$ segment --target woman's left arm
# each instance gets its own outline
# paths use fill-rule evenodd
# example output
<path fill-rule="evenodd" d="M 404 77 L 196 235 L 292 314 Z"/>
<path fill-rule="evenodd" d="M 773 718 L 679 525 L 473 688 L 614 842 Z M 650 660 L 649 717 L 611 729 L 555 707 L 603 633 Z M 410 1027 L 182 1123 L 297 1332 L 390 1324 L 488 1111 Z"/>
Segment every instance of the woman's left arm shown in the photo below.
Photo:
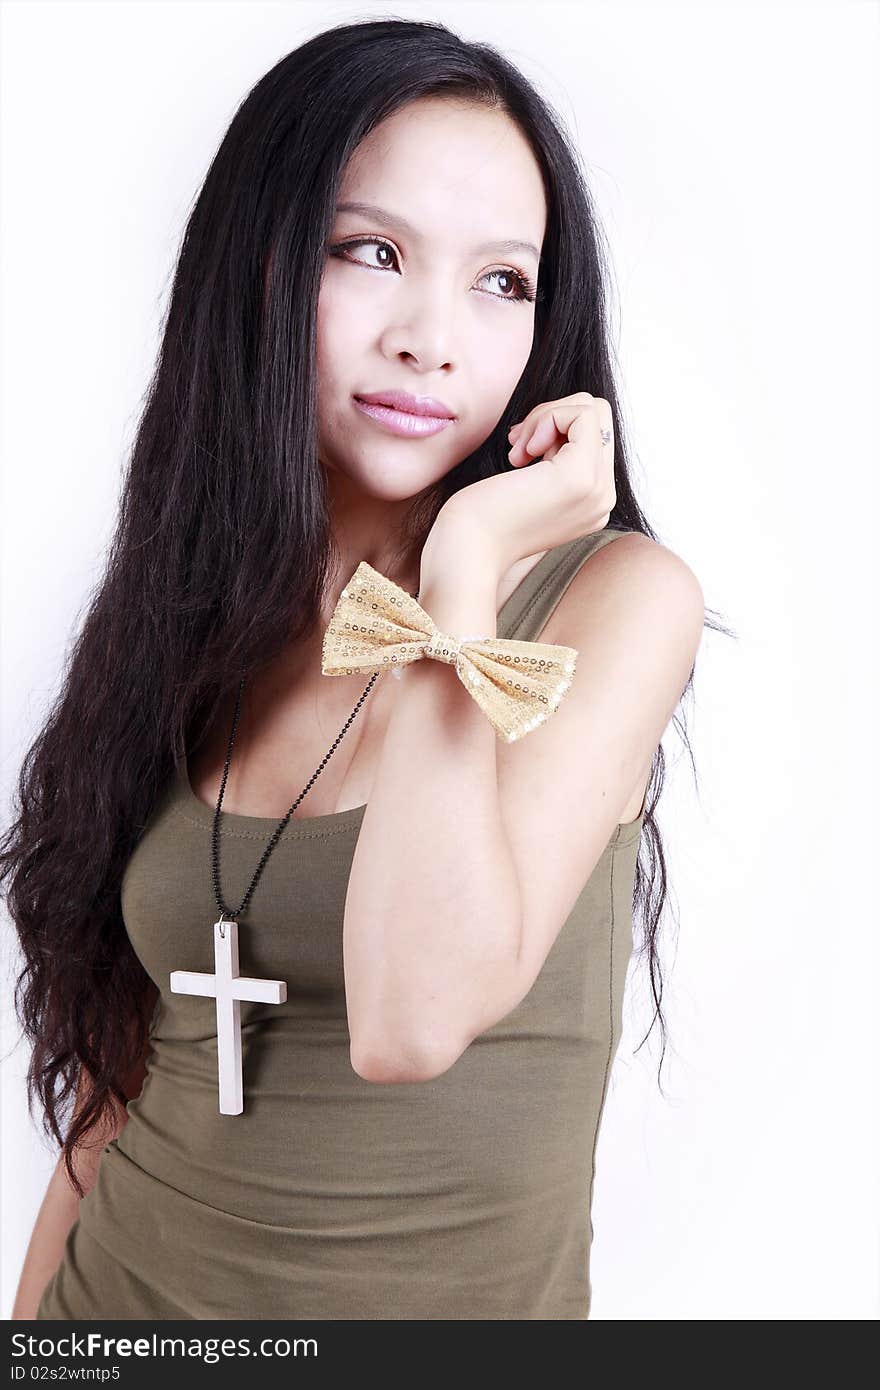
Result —
<path fill-rule="evenodd" d="M 590 557 L 570 582 L 557 610 L 558 641 L 578 649 L 577 670 L 565 697 L 547 722 L 510 746 L 501 740 L 452 667 L 432 659 L 411 663 L 397 691 L 353 860 L 344 913 L 343 949 L 352 1067 L 362 1078 L 378 1082 L 423 1081 L 447 1071 L 475 1037 L 508 1013 L 525 996 L 616 825 L 641 771 L 646 771 L 690 674 L 704 623 L 703 595 L 693 573 L 674 553 L 641 535 L 619 537 Z M 443 632 L 495 636 L 498 568 L 472 537 L 447 524 L 423 555 L 419 603 Z"/>

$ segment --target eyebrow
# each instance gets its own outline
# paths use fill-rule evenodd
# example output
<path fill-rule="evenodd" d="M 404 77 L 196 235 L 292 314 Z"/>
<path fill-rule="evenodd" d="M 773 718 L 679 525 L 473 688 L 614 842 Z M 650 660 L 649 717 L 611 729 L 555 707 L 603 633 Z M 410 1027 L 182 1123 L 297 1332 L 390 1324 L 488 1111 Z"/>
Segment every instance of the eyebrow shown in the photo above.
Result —
<path fill-rule="evenodd" d="M 417 241 L 424 239 L 414 226 L 401 216 L 389 212 L 376 205 L 357 201 L 338 203 L 336 213 L 349 212 L 368 217 L 392 229 L 396 227 L 404 231 Z M 540 252 L 533 243 L 516 239 L 504 239 L 502 240 L 485 242 L 471 248 L 471 254 L 479 254 L 495 250 L 509 252 L 525 252 L 532 255 L 540 262 Z"/>

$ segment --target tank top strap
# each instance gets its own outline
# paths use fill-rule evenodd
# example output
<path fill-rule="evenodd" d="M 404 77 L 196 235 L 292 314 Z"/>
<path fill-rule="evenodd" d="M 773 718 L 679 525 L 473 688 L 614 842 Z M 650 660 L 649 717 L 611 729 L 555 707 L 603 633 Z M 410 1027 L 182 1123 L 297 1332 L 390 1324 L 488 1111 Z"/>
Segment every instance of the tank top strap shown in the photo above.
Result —
<path fill-rule="evenodd" d="M 536 640 L 572 579 L 590 555 L 619 536 L 630 533 L 624 529 L 606 527 L 601 531 L 576 538 L 546 552 L 509 597 L 499 612 L 496 629 L 497 636 L 519 640 Z"/>

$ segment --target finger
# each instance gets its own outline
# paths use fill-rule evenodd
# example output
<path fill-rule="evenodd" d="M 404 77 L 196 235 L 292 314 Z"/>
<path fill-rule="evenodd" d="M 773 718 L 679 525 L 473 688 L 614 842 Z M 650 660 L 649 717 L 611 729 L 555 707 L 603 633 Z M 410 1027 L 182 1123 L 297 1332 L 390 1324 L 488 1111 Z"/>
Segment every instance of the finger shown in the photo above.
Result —
<path fill-rule="evenodd" d="M 524 426 L 516 442 L 510 450 L 510 462 L 516 464 L 538 456 L 556 441 L 559 434 L 564 442 L 568 427 L 580 412 L 578 407 L 559 407 L 550 410 L 536 420 L 523 422 Z"/>
<path fill-rule="evenodd" d="M 515 422 L 508 430 L 508 438 L 512 441 L 518 437 L 522 437 L 521 433 L 524 429 L 528 429 L 529 434 L 533 431 L 538 419 L 550 409 L 567 401 L 577 400 L 587 403 L 591 398 L 588 393 L 580 392 L 574 396 L 560 398 L 546 402 L 536 411 L 531 411 L 520 421 Z"/>
<path fill-rule="evenodd" d="M 515 441 L 509 450 L 509 462 L 515 466 L 528 462 L 558 443 L 560 448 L 565 445 L 572 423 L 580 417 L 591 417 L 597 435 L 601 427 L 611 427 L 611 411 L 608 402 L 587 392 L 579 392 L 574 395 L 543 403 L 510 429 L 509 434 Z M 547 421 L 549 426 L 545 432 L 538 434 L 539 427 Z"/>
<path fill-rule="evenodd" d="M 553 443 L 558 432 L 557 427 L 552 413 L 545 416 L 537 422 L 531 433 L 524 432 L 521 441 L 523 447 L 528 453 L 536 455 Z"/>
<path fill-rule="evenodd" d="M 509 452 L 511 466 L 519 466 L 529 463 L 542 454 L 554 458 L 567 442 L 593 435 L 598 443 L 601 429 L 611 427 L 611 412 L 607 402 L 600 398 L 590 397 L 583 403 L 569 399 L 559 404 L 546 406 L 531 426 L 527 418 L 520 436 Z"/>

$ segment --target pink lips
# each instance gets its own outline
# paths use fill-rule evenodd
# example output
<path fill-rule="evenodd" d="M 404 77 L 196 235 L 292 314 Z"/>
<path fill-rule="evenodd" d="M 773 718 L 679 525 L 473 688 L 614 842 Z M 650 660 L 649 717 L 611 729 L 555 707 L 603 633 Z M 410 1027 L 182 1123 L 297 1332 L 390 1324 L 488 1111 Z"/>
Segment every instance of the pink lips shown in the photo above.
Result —
<path fill-rule="evenodd" d="M 416 397 L 404 391 L 391 389 L 387 391 L 368 393 L 359 393 L 355 398 L 368 403 L 384 405 L 406 413 L 437 418 L 454 419 L 454 412 L 442 402 L 429 396 Z"/>
<path fill-rule="evenodd" d="M 447 427 L 455 418 L 454 413 L 443 403 L 431 397 L 416 397 L 402 391 L 390 390 L 385 392 L 366 393 L 354 397 L 355 404 L 363 413 L 368 415 L 392 433 L 409 437 L 421 437 L 434 434 Z"/>

